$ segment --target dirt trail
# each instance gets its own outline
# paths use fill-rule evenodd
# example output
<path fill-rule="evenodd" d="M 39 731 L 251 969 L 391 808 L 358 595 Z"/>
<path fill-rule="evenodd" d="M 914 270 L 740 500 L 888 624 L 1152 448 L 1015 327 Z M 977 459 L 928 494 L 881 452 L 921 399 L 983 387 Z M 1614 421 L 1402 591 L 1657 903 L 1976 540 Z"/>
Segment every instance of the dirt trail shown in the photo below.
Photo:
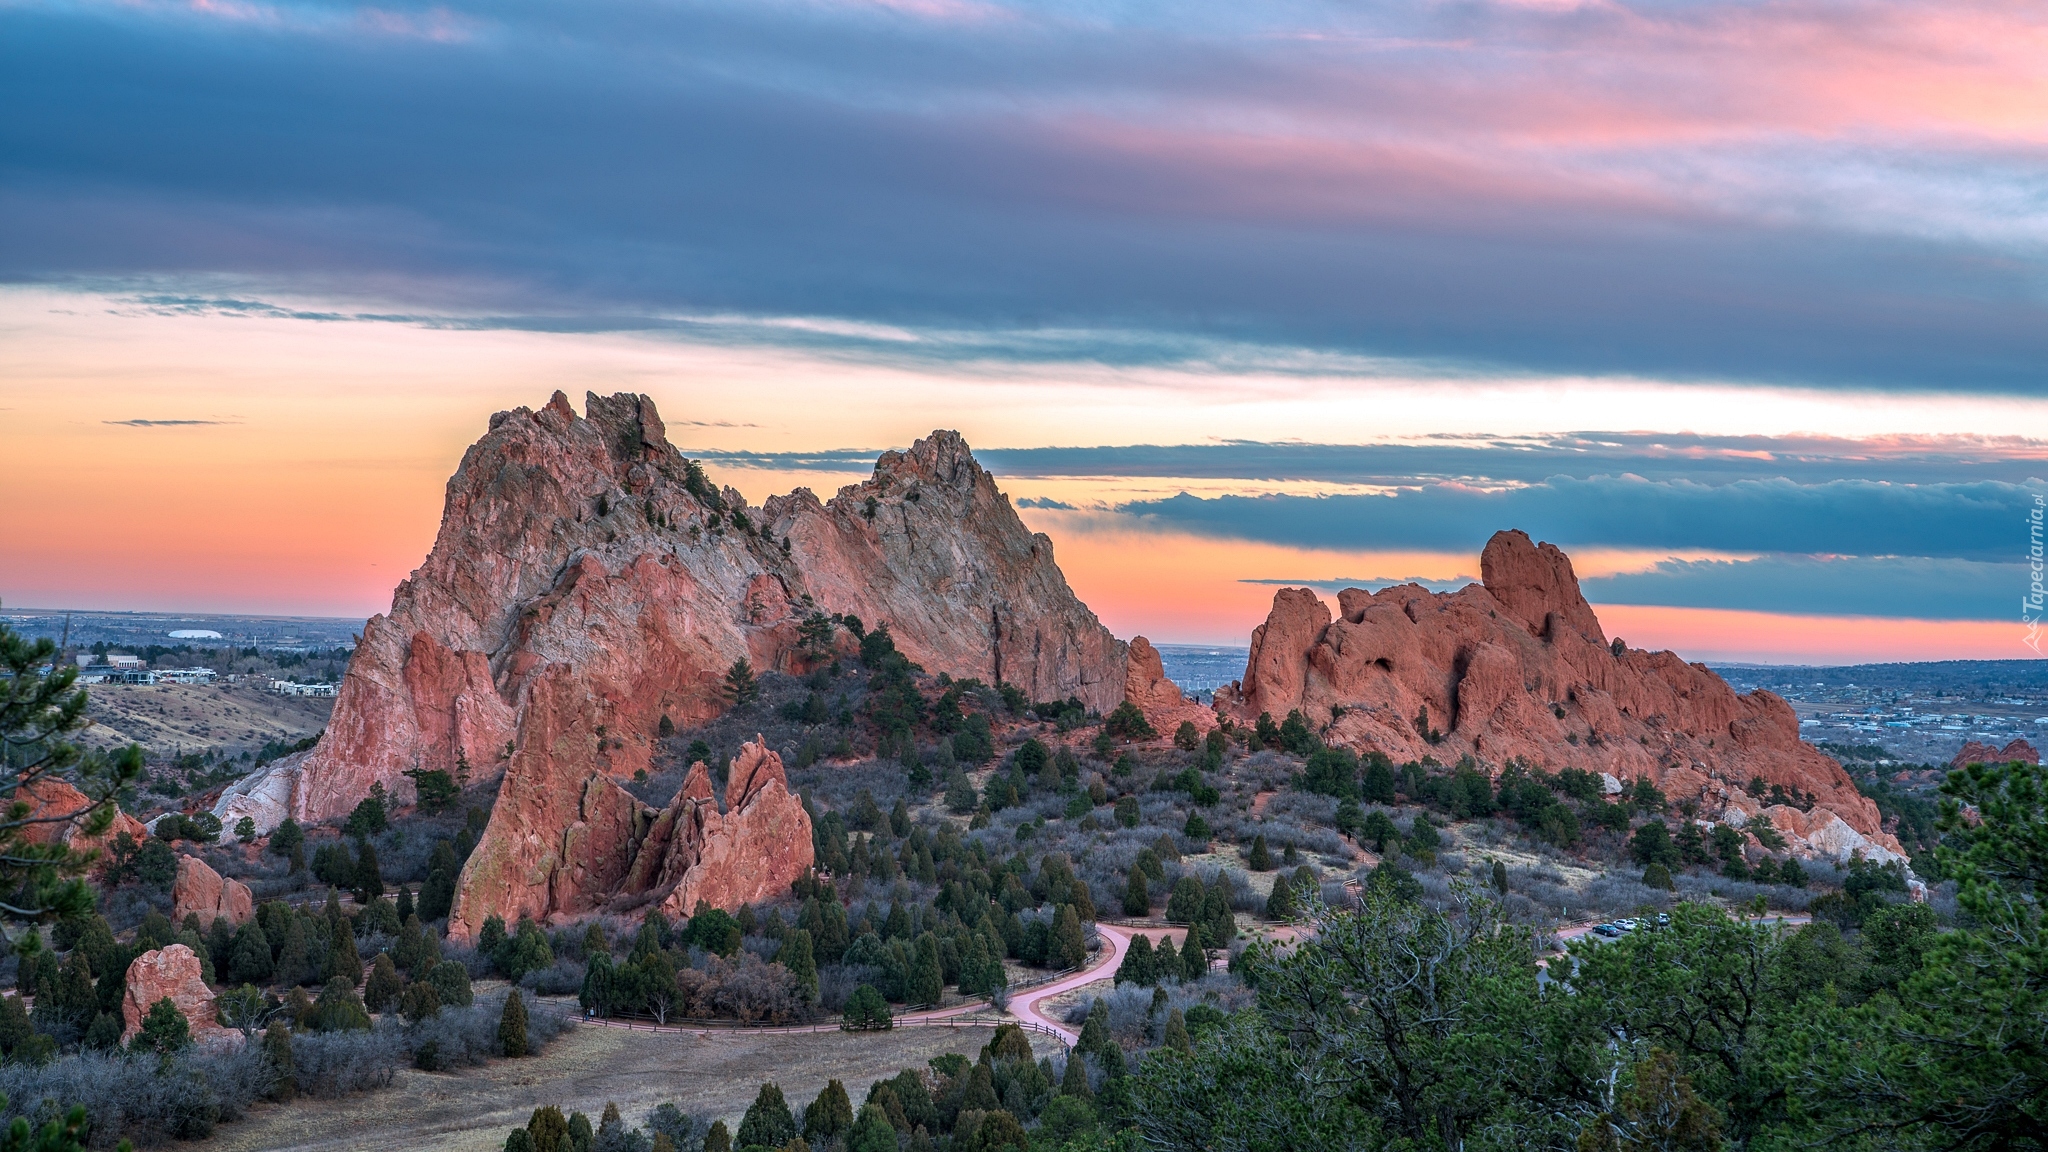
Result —
<path fill-rule="evenodd" d="M 857 1103 L 874 1081 L 951 1051 L 973 1058 L 992 1035 L 990 1024 L 964 1020 L 959 1027 L 906 1028 L 883 1033 L 800 1035 L 735 1032 L 710 1035 L 588 1027 L 568 1030 L 538 1058 L 494 1061 L 483 1067 L 443 1075 L 401 1070 L 390 1088 L 335 1100 L 299 1100 L 287 1105 L 259 1105 L 244 1121 L 221 1125 L 213 1139 L 196 1147 L 212 1152 L 250 1152 L 285 1149 L 295 1152 L 348 1152 L 368 1148 L 406 1149 L 410 1152 L 499 1152 L 510 1127 L 524 1125 L 533 1109 L 546 1103 L 584 1112 L 595 1121 L 608 1101 L 616 1102 L 627 1120 L 638 1125 L 655 1105 L 672 1100 L 687 1111 L 720 1115 L 733 1129 L 765 1080 L 778 1083 L 792 1104 L 809 1103 L 830 1079 L 840 1079 Z M 1051 1036 L 1030 1036 L 1040 1055 L 1057 1050 Z"/>

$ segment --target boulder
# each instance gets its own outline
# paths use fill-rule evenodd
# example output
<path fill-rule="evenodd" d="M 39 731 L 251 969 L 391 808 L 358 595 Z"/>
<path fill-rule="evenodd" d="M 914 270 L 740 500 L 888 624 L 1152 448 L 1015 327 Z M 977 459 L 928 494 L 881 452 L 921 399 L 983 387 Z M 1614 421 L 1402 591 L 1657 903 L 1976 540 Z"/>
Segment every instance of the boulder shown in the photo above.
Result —
<path fill-rule="evenodd" d="M 1439 594 L 1413 584 L 1340 592 L 1336 618 L 1310 589 L 1281 589 L 1266 623 L 1255 631 L 1244 677 L 1218 696 L 1218 708 L 1243 723 L 1300 709 L 1327 741 L 1364 753 L 1379 751 L 1398 763 L 1428 758 L 1450 765 L 1467 756 L 1495 772 L 1513 760 L 1555 771 L 1568 765 L 1628 783 L 1647 776 L 1674 800 L 1698 799 L 1706 812 L 1741 804 L 1752 778 L 1816 797 L 1815 850 L 1837 856 L 1844 845 L 1898 853 L 1873 802 L 1861 795 L 1838 763 L 1801 740 L 1791 706 L 1766 690 L 1739 695 L 1705 665 L 1688 664 L 1671 652 L 1648 652 L 1609 642 L 1563 551 L 1515 530 L 1495 533 L 1482 554 L 1483 582 Z M 1826 827 L 1836 816 L 1861 845 Z"/>
<path fill-rule="evenodd" d="M 127 971 L 121 1009 L 124 1021 L 123 1043 L 130 1041 L 138 1034 L 151 1007 L 168 996 L 186 1017 L 193 1041 L 201 1047 L 231 1046 L 240 1042 L 240 1033 L 220 1025 L 215 1019 L 214 996 L 203 979 L 201 962 L 195 951 L 183 944 L 171 944 L 161 949 L 145 952 L 133 961 Z"/>
<path fill-rule="evenodd" d="M 1985 764 L 2019 762 L 2027 764 L 2040 764 L 2039 753 L 2032 744 L 2022 738 L 2015 738 L 2002 749 L 1990 744 L 1973 740 L 1966 742 L 1951 760 L 1951 767 L 1959 768 L 1969 764 Z"/>
<path fill-rule="evenodd" d="M 1129 642 L 1124 698 L 1139 708 L 1152 726 L 1161 736 L 1171 736 L 1182 722 L 1193 722 L 1199 730 L 1206 732 L 1218 723 L 1213 711 L 1186 699 L 1176 684 L 1166 677 L 1159 654 L 1145 637 L 1139 635 Z"/>
<path fill-rule="evenodd" d="M 180 922 L 189 914 L 197 913 L 201 923 L 210 925 L 215 918 L 224 917 L 236 924 L 246 923 L 254 913 L 251 890 L 240 881 L 222 877 L 201 859 L 190 855 L 180 855 L 173 891 L 173 920 Z"/>
<path fill-rule="evenodd" d="M 462 874 L 448 930 L 452 939 L 470 939 L 493 914 L 513 923 L 518 917 L 639 908 L 655 902 L 672 919 L 691 914 L 701 899 L 726 910 L 782 894 L 815 863 L 811 822 L 799 799 L 789 791 L 782 759 L 759 738 L 744 744 L 729 769 L 726 811 L 720 813 L 706 765 L 695 762 L 670 806 L 653 810 L 601 774 L 589 776 L 572 809 L 539 803 L 539 793 L 508 777 L 507 794 L 520 793 L 526 802 L 499 805 Z M 529 761 L 516 756 L 514 773 L 521 772 Z M 560 825 L 564 830 L 551 837 L 545 830 Z"/>
<path fill-rule="evenodd" d="M 139 840 L 147 835 L 147 829 L 139 820 L 117 809 L 112 823 L 100 836 L 87 836 L 79 824 L 92 803 L 86 795 L 68 781 L 46 777 L 17 789 L 16 799 L 29 804 L 32 823 L 23 826 L 20 835 L 24 843 L 43 845 L 63 844 L 77 851 L 89 851 L 102 847 L 123 831 Z"/>

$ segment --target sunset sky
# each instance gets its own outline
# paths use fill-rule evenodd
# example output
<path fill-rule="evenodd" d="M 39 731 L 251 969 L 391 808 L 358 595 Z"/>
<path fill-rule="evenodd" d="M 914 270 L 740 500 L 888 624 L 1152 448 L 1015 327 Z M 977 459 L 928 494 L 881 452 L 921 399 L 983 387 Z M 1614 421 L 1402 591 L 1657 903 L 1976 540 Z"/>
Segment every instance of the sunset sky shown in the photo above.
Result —
<path fill-rule="evenodd" d="M 1242 644 L 1280 585 L 1462 584 L 1492 530 L 1517 526 L 1570 551 L 1610 634 L 1698 659 L 1821 662 L 2023 656 L 2029 512 L 2048 465 L 2048 7 L 2006 3 L 1000 3 L 965 0 L 397 4 L 0 1 L 0 500 L 0 598 L 8 606 L 368 615 L 432 542 L 446 477 L 494 410 L 592 391 L 652 394 L 676 443 L 754 501 L 801 484 L 825 494 L 935 426 L 960 429 L 1110 628 L 1159 640 Z"/>

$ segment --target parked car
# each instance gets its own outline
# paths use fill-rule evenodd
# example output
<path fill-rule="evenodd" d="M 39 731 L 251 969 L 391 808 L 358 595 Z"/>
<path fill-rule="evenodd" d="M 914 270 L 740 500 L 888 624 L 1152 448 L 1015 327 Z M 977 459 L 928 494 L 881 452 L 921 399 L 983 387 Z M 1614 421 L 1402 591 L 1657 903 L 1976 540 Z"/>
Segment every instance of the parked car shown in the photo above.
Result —
<path fill-rule="evenodd" d="M 1590 930 L 1595 934 L 1607 938 L 1616 938 L 1623 934 L 1621 929 L 1610 923 L 1603 923 L 1595 926 Z"/>

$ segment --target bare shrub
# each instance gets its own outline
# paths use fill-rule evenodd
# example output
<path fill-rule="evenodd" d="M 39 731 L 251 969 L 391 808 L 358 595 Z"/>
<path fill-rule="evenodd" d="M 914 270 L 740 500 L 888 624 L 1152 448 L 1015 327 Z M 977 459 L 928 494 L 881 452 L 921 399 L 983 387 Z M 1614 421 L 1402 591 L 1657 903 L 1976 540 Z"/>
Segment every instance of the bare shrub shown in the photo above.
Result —
<path fill-rule="evenodd" d="M 258 1049 L 230 1053 L 186 1052 L 164 1063 L 154 1056 L 84 1053 L 39 1066 L 16 1063 L 0 1066 L 0 1090 L 9 1098 L 0 1123 L 21 1116 L 37 1127 L 76 1105 L 85 1106 L 90 1122 L 89 1148 L 112 1147 L 123 1138 L 151 1147 L 172 1139 L 201 1139 L 211 1134 L 216 1124 L 236 1120 L 272 1085 L 272 1072 Z"/>
<path fill-rule="evenodd" d="M 821 1007 L 828 1012 L 839 1012 L 857 988 L 863 984 L 877 984 L 882 969 L 867 965 L 828 964 L 820 967 L 818 972 Z"/>
<path fill-rule="evenodd" d="M 581 991 L 585 975 L 585 963 L 567 958 L 557 958 L 549 968 L 528 971 L 520 980 L 520 987 L 540 995 L 556 996 L 576 994 Z"/>
<path fill-rule="evenodd" d="M 398 1023 L 388 1020 L 370 1031 L 308 1032 L 292 1036 L 293 1061 L 300 1092 L 317 1097 L 331 1098 L 389 1086 L 397 1068 L 408 1061 L 409 1054 L 405 1037 Z"/>
<path fill-rule="evenodd" d="M 785 1023 L 803 1019 L 808 1008 L 794 977 L 779 964 L 768 964 L 752 953 L 742 951 L 733 963 L 714 957 L 710 959 L 706 972 L 709 978 L 691 1005 L 690 1015 L 700 1017 L 729 1017 L 744 1022 Z"/>

